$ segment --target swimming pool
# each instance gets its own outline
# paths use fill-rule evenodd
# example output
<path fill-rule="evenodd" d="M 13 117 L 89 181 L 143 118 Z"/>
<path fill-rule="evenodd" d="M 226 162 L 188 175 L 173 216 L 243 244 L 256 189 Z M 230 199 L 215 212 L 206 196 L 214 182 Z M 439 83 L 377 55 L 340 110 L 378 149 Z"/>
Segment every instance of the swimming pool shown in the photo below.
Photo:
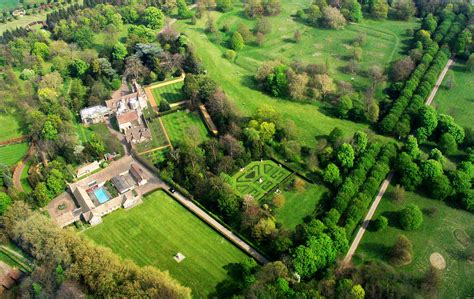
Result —
<path fill-rule="evenodd" d="M 110 199 L 105 190 L 103 189 L 105 188 L 99 188 L 94 191 L 94 193 L 95 195 L 100 204 L 102 204 L 106 202 Z"/>

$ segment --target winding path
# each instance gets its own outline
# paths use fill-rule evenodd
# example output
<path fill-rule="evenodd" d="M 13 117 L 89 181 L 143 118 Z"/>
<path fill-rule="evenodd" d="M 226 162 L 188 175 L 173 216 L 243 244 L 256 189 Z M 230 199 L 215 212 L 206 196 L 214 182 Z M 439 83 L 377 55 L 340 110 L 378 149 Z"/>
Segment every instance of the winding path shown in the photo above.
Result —
<path fill-rule="evenodd" d="M 391 172 L 383 182 L 376 197 L 369 210 L 364 220 L 362 225 L 359 230 L 350 247 L 343 261 L 344 264 L 348 264 L 351 260 L 356 251 L 361 240 L 379 204 L 388 187 L 393 176 Z"/>
<path fill-rule="evenodd" d="M 444 79 L 444 78 L 452 64 L 454 63 L 454 59 L 452 58 L 450 59 L 449 59 L 446 65 L 439 76 L 437 81 L 435 85 L 425 103 L 425 105 L 430 106 L 435 97 L 436 94 Z"/>
<path fill-rule="evenodd" d="M 21 183 L 21 175 L 23 171 L 31 157 L 35 149 L 35 145 L 31 145 L 26 155 L 22 160 L 15 168 L 12 176 L 13 182 L 14 187 L 20 192 L 24 192 L 24 189 Z"/>

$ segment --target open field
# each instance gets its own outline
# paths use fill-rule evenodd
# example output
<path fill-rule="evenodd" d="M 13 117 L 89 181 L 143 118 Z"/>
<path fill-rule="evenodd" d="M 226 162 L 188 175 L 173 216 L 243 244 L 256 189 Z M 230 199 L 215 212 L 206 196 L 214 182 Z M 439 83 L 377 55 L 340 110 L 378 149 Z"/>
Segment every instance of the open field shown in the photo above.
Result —
<path fill-rule="evenodd" d="M 257 200 L 263 197 L 267 193 L 287 178 L 291 173 L 286 169 L 277 165 L 275 162 L 268 160 L 264 160 L 263 162 L 255 161 L 248 164 L 243 171 L 239 171 L 232 176 L 234 188 L 240 196 L 243 196 L 249 194 L 253 196 Z"/>
<path fill-rule="evenodd" d="M 415 23 L 409 23 L 384 21 L 366 21 L 361 25 L 351 25 L 347 29 L 340 32 L 311 28 L 297 22 L 290 17 L 290 13 L 301 7 L 306 6 L 310 1 L 301 2 L 294 0 L 289 0 L 282 3 L 283 11 L 280 16 L 270 18 L 273 25 L 273 33 L 261 49 L 250 46 L 237 55 L 236 64 L 224 58 L 223 54 L 227 49 L 220 45 L 213 43 L 205 33 L 205 29 L 207 18 L 201 18 L 195 26 L 189 26 L 186 21 L 178 21 L 175 26 L 189 37 L 195 47 L 197 54 L 206 68 L 210 77 L 216 80 L 239 110 L 246 116 L 253 114 L 257 108 L 266 105 L 277 107 L 283 119 L 293 120 L 297 128 L 296 136 L 298 136 L 300 142 L 310 145 L 314 144 L 315 136 L 326 135 L 336 126 L 341 128 L 345 135 L 351 135 L 357 130 L 363 130 L 369 127 L 365 124 L 357 124 L 350 121 L 333 118 L 328 112 L 331 108 L 330 104 L 320 102 L 300 103 L 272 97 L 260 91 L 253 79 L 256 69 L 261 61 L 272 58 L 270 53 L 281 53 L 285 55 L 291 52 L 294 58 L 306 57 L 306 61 L 314 61 L 313 53 L 322 51 L 311 45 L 311 52 L 305 53 L 297 53 L 305 50 L 313 42 L 305 41 L 306 38 L 313 38 L 315 43 L 322 44 L 329 55 L 331 47 L 335 48 L 341 40 L 357 36 L 357 30 L 366 30 L 361 27 L 369 26 L 374 32 L 367 47 L 373 46 L 379 40 L 384 41 L 379 36 L 379 29 L 389 32 L 383 34 L 386 40 L 393 36 L 392 41 L 380 45 L 381 49 L 375 57 L 381 56 L 379 64 L 386 65 L 389 61 L 398 57 L 402 47 L 402 36 L 398 36 L 405 30 L 404 26 L 413 27 Z M 224 14 L 212 11 L 211 16 L 221 25 L 227 18 L 230 23 L 235 12 Z M 295 29 L 299 29 L 304 33 L 301 47 L 290 41 L 284 41 L 293 35 Z M 285 51 L 280 52 L 269 49 L 282 42 L 286 44 Z M 337 64 L 329 62 L 336 78 L 341 78 L 347 75 L 341 74 L 337 75 Z M 334 39 L 328 46 L 324 37 L 330 35 L 340 36 L 338 41 Z M 376 61 L 365 55 L 366 65 Z M 362 82 L 367 79 L 355 79 Z M 360 29 L 351 30 L 352 27 Z M 349 35 L 343 34 L 348 31 Z M 259 61 L 258 56 L 262 55 Z"/>
<path fill-rule="evenodd" d="M 184 100 L 184 96 L 182 93 L 181 89 L 184 84 L 183 82 L 179 82 L 167 85 L 166 85 L 162 87 L 150 89 L 156 102 L 159 107 L 159 105 L 162 99 L 164 99 L 170 103 L 170 104 L 179 102 Z"/>
<path fill-rule="evenodd" d="M 324 186 L 320 185 L 308 184 L 307 182 L 305 191 L 299 192 L 292 190 L 288 187 L 282 192 L 285 198 L 285 202 L 284 206 L 276 210 L 276 215 L 277 221 L 282 223 L 285 228 L 290 229 L 294 229 L 298 224 L 302 223 L 304 218 L 314 212 L 319 202 L 328 190 Z"/>
<path fill-rule="evenodd" d="M 25 143 L 19 143 L 0 147 L 0 163 L 10 166 L 14 165 L 15 164 L 23 158 L 26 154 L 29 146 L 28 143 L 24 142 Z"/>
<path fill-rule="evenodd" d="M 467 71 L 464 63 L 456 62 L 448 72 L 444 79 L 442 84 L 437 93 L 433 102 L 433 106 L 441 113 L 449 114 L 455 118 L 456 122 L 465 127 L 468 127 L 474 130 L 474 73 Z M 451 73 L 454 79 L 454 86 L 450 90 L 448 87 L 448 83 Z"/>
<path fill-rule="evenodd" d="M 269 18 L 273 30 L 265 36 L 265 40 L 262 46 L 258 46 L 253 42 L 249 43 L 237 56 L 236 64 L 254 73 L 261 62 L 276 59 L 290 63 L 295 60 L 307 63 L 329 64 L 331 75 L 336 79 L 351 81 L 357 87 L 362 88 L 367 87 L 370 83 L 368 78 L 355 74 L 344 73 L 343 69 L 348 63 L 348 58 L 353 48 L 351 43 L 357 36 L 365 36 L 365 41 L 361 44 L 362 56 L 360 63 L 361 74 L 373 65 L 379 65 L 385 68 L 392 61 L 400 57 L 403 51 L 403 42 L 409 38 L 405 34 L 406 29 L 416 27 L 416 21 L 402 22 L 387 20 L 382 21 L 366 20 L 360 23 L 349 24 L 342 30 L 331 30 L 320 28 L 316 28 L 303 24 L 293 16 L 296 10 L 308 7 L 311 1 L 282 0 L 282 11 L 280 15 Z M 218 16 L 216 24 L 219 29 L 225 24 L 229 26 L 230 32 L 234 32 L 241 23 L 246 24 L 251 30 L 255 25 L 256 21 L 244 17 L 241 6 L 231 12 Z M 302 36 L 298 44 L 294 43 L 293 36 L 298 29 Z M 224 37 L 223 44 L 228 41 Z"/>
<path fill-rule="evenodd" d="M 389 219 L 389 226 L 386 230 L 379 232 L 373 232 L 367 231 L 355 255 L 355 261 L 359 262 L 363 260 L 375 259 L 388 261 L 387 253 L 389 249 L 395 242 L 398 235 L 403 234 L 409 238 L 413 245 L 413 261 L 408 265 L 396 268 L 397 270 L 411 274 L 418 278 L 426 274 L 430 266 L 429 258 L 432 253 L 439 252 L 446 261 L 446 268 L 442 273 L 443 283 L 438 294 L 440 298 L 464 298 L 474 295 L 474 286 L 470 278 L 474 276 L 474 266 L 466 259 L 466 250 L 474 245 L 474 229 L 472 225 L 473 215 L 465 211 L 452 208 L 442 202 L 430 199 L 408 191 L 404 201 L 400 203 L 393 202 L 390 198 L 390 193 L 394 188 L 390 186 L 379 206 L 375 216 L 384 215 Z M 424 222 L 418 230 L 412 231 L 404 231 L 398 228 L 397 221 L 397 212 L 410 202 L 419 206 L 424 212 Z M 429 216 L 430 209 L 433 214 Z"/>
<path fill-rule="evenodd" d="M 13 138 L 22 136 L 22 133 L 18 121 L 15 117 L 13 113 L 9 112 L 7 113 L 9 114 L 1 113 L 0 116 L 0 126 L 2 129 L 0 133 L 0 141 L 11 139 Z"/>
<path fill-rule="evenodd" d="M 152 139 L 149 141 L 143 142 L 135 145 L 139 153 L 142 152 L 169 145 L 162 127 L 158 119 L 153 119 L 153 121 L 151 121 L 147 122 L 148 127 L 150 130 L 152 134 Z"/>
<path fill-rule="evenodd" d="M 145 197 L 144 203 L 130 210 L 119 210 L 104 217 L 104 223 L 85 231 L 85 235 L 101 245 L 109 247 L 117 254 L 123 258 L 130 258 L 140 265 L 151 265 L 163 270 L 168 270 L 170 274 L 184 285 L 192 288 L 195 297 L 204 297 L 213 292 L 216 285 L 226 277 L 225 265 L 242 261 L 246 258 L 245 254 L 161 190 Z M 182 253 L 186 258 L 179 264 L 172 258 L 178 251 Z"/>
<path fill-rule="evenodd" d="M 181 142 L 190 138 L 188 132 L 192 126 L 197 127 L 197 136 L 192 136 L 200 142 L 204 142 L 207 138 L 208 132 L 205 125 L 197 112 L 178 111 L 161 117 L 164 125 L 172 144 L 176 144 Z"/>
<path fill-rule="evenodd" d="M 141 155 L 142 156 L 146 159 L 153 163 L 155 165 L 156 165 L 164 161 L 165 161 L 166 155 L 169 152 L 170 148 L 171 147 L 167 147 L 162 149 L 146 153 Z"/>

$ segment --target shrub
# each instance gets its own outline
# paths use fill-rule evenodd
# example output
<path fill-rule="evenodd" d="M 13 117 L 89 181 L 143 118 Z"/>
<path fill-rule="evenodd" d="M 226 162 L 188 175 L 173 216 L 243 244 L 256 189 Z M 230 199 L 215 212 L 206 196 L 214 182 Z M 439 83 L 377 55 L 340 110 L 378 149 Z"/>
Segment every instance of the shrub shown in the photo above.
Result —
<path fill-rule="evenodd" d="M 400 235 L 397 240 L 390 252 L 391 258 L 391 262 L 396 265 L 404 265 L 409 264 L 412 260 L 412 245 L 410 241 L 406 236 L 402 235 Z"/>
<path fill-rule="evenodd" d="M 371 221 L 372 227 L 375 231 L 381 231 L 387 228 L 388 224 L 388 220 L 387 218 L 383 216 L 380 216 L 376 219 Z"/>
<path fill-rule="evenodd" d="M 234 50 L 227 50 L 225 54 L 226 59 L 231 60 L 229 61 L 234 61 L 236 57 L 237 54 L 236 53 Z"/>
<path fill-rule="evenodd" d="M 399 222 L 403 230 L 414 230 L 420 227 L 423 222 L 423 214 L 419 207 L 417 205 L 413 204 L 408 204 L 400 213 L 400 215 Z"/>

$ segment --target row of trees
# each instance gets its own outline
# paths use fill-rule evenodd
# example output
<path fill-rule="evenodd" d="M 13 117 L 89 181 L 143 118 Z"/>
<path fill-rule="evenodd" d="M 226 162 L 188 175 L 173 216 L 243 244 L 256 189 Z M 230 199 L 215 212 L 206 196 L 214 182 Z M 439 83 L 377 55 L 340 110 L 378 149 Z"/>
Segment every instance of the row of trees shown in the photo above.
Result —
<path fill-rule="evenodd" d="M 379 129 L 385 133 L 394 133 L 401 137 L 406 137 L 411 131 L 415 129 L 415 120 L 419 110 L 430 93 L 437 79 L 439 74 L 444 67 L 451 53 L 448 47 L 455 48 L 466 51 L 465 43 L 469 42 L 469 38 L 464 34 L 463 27 L 466 21 L 466 17 L 462 14 L 457 15 L 448 11 L 444 11 L 443 20 L 438 27 L 436 20 L 432 15 L 428 15 L 422 22 L 422 28 L 415 35 L 414 43 L 415 47 L 411 52 L 411 57 L 404 58 L 396 62 L 392 67 L 392 78 L 399 81 L 392 85 L 392 89 L 397 91 L 398 98 L 394 102 L 392 106 L 379 124 Z M 419 137 L 425 141 L 432 133 L 429 128 L 418 129 Z M 424 55 L 420 58 L 421 49 L 424 49 Z M 414 61 L 419 61 L 419 64 L 414 68 Z M 440 48 L 438 43 L 444 45 Z M 430 37 L 433 33 L 433 39 Z M 406 82 L 402 81 L 407 78 Z"/>

